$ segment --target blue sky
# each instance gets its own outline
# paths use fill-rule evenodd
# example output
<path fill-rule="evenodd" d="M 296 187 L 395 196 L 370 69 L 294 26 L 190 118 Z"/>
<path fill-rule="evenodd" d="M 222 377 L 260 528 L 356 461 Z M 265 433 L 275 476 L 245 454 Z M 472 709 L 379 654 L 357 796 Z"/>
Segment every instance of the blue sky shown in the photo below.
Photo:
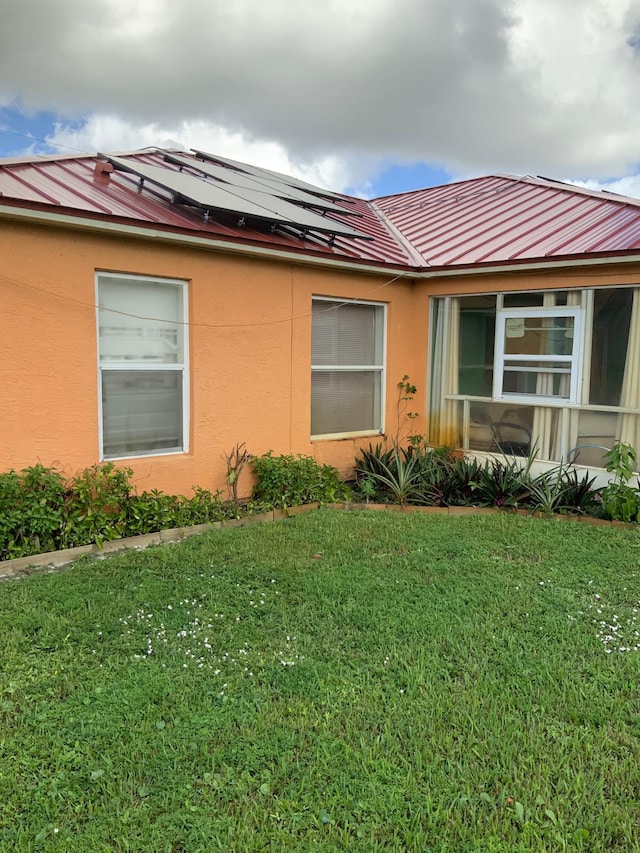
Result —
<path fill-rule="evenodd" d="M 640 30 L 640 5 L 634 0 L 368 0 L 296 0 L 294 16 L 290 0 L 226 0 L 225 4 L 202 0 L 135 0 L 19 0 L 3 11 L 4 48 L 0 52 L 0 156 L 128 150 L 147 146 L 197 148 L 299 176 L 319 185 L 372 197 L 493 172 L 543 175 L 640 196 L 640 55 L 637 47 Z"/>

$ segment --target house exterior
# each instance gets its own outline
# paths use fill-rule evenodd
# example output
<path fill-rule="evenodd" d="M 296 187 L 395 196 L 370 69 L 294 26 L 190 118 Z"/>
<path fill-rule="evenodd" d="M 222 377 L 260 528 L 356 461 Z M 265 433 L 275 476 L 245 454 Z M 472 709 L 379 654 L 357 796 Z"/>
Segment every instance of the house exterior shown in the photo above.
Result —
<path fill-rule="evenodd" d="M 640 448 L 640 201 L 541 179 L 497 175 L 370 201 L 334 194 L 280 174 L 199 152 L 152 149 L 126 154 L 0 161 L 1 316 L 0 355 L 0 470 L 54 463 L 70 472 L 106 459 L 132 467 L 138 488 L 184 493 L 193 487 L 224 488 L 225 454 L 242 441 L 252 453 L 308 453 L 348 474 L 359 447 L 397 436 L 407 425 L 398 422 L 398 381 L 407 374 L 419 389 L 411 408 L 421 414 L 410 426 L 436 444 L 446 444 L 477 453 L 535 451 L 542 465 L 568 459 L 597 471 L 602 465 L 602 449 L 620 438 Z"/>

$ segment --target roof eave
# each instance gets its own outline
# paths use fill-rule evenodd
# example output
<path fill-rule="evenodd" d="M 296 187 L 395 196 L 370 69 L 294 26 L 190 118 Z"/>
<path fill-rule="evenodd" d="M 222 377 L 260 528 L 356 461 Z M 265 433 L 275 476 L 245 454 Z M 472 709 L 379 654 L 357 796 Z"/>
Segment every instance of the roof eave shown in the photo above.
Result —
<path fill-rule="evenodd" d="M 240 237 L 219 236 L 212 233 L 196 232 L 174 226 L 135 220 L 130 220 L 67 208 L 57 208 L 53 210 L 47 205 L 16 203 L 0 197 L 0 218 L 69 229 L 78 229 L 96 233 L 125 236 L 134 239 L 143 239 L 190 246 L 194 248 L 270 258 L 279 260 L 373 273 L 399 272 L 401 276 L 413 276 L 412 268 L 403 264 L 352 257 L 346 254 L 334 254 L 329 251 L 307 245 L 295 246 L 289 245 L 275 246 Z"/>
<path fill-rule="evenodd" d="M 194 248 L 275 259 L 308 265 L 378 274 L 400 273 L 397 278 L 407 277 L 418 280 L 438 278 L 477 276 L 509 272 L 513 273 L 600 265 L 640 263 L 640 250 L 632 249 L 604 252 L 536 258 L 434 266 L 418 265 L 385 262 L 333 254 L 308 246 L 268 246 L 254 240 L 218 236 L 162 224 L 131 220 L 62 208 L 51 209 L 48 205 L 27 204 L 0 197 L 0 218 L 64 228 L 85 230 L 95 233 L 109 234 L 176 244 L 188 245 Z"/>

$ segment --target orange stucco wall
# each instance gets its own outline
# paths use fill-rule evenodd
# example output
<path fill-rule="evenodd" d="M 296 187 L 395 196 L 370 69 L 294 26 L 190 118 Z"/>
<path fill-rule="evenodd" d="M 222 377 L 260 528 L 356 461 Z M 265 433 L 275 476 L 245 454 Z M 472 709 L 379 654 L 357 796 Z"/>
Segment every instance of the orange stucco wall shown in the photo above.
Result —
<path fill-rule="evenodd" d="M 140 489 L 158 488 L 175 493 L 189 493 L 193 485 L 225 489 L 223 454 L 242 441 L 251 453 L 304 453 L 349 472 L 358 447 L 376 438 L 310 441 L 310 409 L 311 295 L 379 301 L 387 304 L 386 435 L 396 434 L 397 383 L 406 373 L 419 388 L 412 409 L 422 414 L 410 430 L 425 432 L 429 296 L 533 289 L 638 284 L 640 269 L 611 266 L 557 271 L 469 276 L 414 281 L 408 277 L 394 282 L 396 274 L 380 275 L 336 271 L 284 261 L 258 259 L 137 239 L 6 221 L 0 223 L 0 285 L 2 311 L 0 318 L 0 471 L 39 463 L 56 465 L 70 473 L 99 461 L 98 386 L 95 299 L 95 272 L 102 271 L 177 278 L 188 281 L 190 322 L 190 440 L 188 453 L 126 460 Z M 246 473 L 240 484 L 241 493 L 248 494 L 252 483 Z"/>
<path fill-rule="evenodd" d="M 224 489 L 224 454 L 240 441 L 255 455 L 266 452 L 314 454 L 319 461 L 334 464 L 346 474 L 361 440 L 310 441 L 310 405 L 311 295 L 366 299 L 387 303 L 386 431 L 394 433 L 398 380 L 406 373 L 419 388 L 414 409 L 425 412 L 426 357 L 426 303 L 409 280 L 386 284 L 393 277 L 334 271 L 282 262 L 255 259 L 128 238 L 97 235 L 50 226 L 5 222 L 0 225 L 2 247 L 0 273 L 2 300 L 0 347 L 0 471 L 35 464 L 55 464 L 70 473 L 99 461 L 97 345 L 95 302 L 95 272 L 102 271 L 186 279 L 189 291 L 191 415 L 189 453 L 127 460 L 139 489 L 159 488 L 169 492 L 189 493 L 193 485 Z M 239 491 L 247 493 L 251 483 L 246 475 Z"/>

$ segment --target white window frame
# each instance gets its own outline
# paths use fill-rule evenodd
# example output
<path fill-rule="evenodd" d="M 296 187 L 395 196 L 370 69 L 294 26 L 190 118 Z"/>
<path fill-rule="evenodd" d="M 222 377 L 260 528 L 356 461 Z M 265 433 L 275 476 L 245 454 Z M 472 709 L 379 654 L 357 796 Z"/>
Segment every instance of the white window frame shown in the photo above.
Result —
<path fill-rule="evenodd" d="M 493 392 L 493 399 L 529 403 L 541 403 L 545 402 L 571 404 L 580 403 L 584 328 L 584 309 L 578 306 L 560 306 L 543 308 L 513 308 L 498 310 L 496 316 Z M 560 317 L 574 317 L 574 322 L 572 355 L 505 354 L 505 333 L 507 320 L 537 318 L 548 320 Z M 527 364 L 546 364 L 550 366 L 544 372 L 553 373 L 566 371 L 553 366 L 562 363 L 570 362 L 570 385 L 568 398 L 555 395 L 504 393 L 503 388 L 505 361 L 516 362 L 522 365 L 522 371 L 541 372 L 540 368 L 527 366 Z"/>
<path fill-rule="evenodd" d="M 334 297 L 318 296 L 312 295 L 312 303 L 321 302 L 337 305 L 353 305 L 371 306 L 378 310 L 381 316 L 380 331 L 382 338 L 380 350 L 382 355 L 381 363 L 374 365 L 311 365 L 311 375 L 315 372 L 354 372 L 358 371 L 367 372 L 380 372 L 380 398 L 379 402 L 380 410 L 379 415 L 380 427 L 367 430 L 322 434 L 311 434 L 311 440 L 323 440 L 338 439 L 348 437 L 364 437 L 384 434 L 385 428 L 386 398 L 386 370 L 387 348 L 387 303 L 354 299 L 343 299 Z M 311 318 L 311 334 L 313 337 L 313 318 Z"/>
<path fill-rule="evenodd" d="M 100 461 L 110 461 L 163 456 L 183 455 L 189 452 L 190 419 L 189 338 L 188 285 L 187 280 L 144 275 L 95 271 L 96 346 L 98 381 L 98 419 L 99 457 Z M 138 283 L 143 282 L 150 285 L 169 285 L 181 287 L 182 295 L 183 351 L 183 363 L 169 364 L 129 361 L 102 364 L 100 360 L 100 308 L 99 285 L 100 281 L 110 278 L 120 280 L 127 279 Z M 136 371 L 176 371 L 182 373 L 182 434 L 183 440 L 181 448 L 162 450 L 155 449 L 123 455 L 104 455 L 103 400 L 102 378 L 104 370 L 129 372 Z"/>

